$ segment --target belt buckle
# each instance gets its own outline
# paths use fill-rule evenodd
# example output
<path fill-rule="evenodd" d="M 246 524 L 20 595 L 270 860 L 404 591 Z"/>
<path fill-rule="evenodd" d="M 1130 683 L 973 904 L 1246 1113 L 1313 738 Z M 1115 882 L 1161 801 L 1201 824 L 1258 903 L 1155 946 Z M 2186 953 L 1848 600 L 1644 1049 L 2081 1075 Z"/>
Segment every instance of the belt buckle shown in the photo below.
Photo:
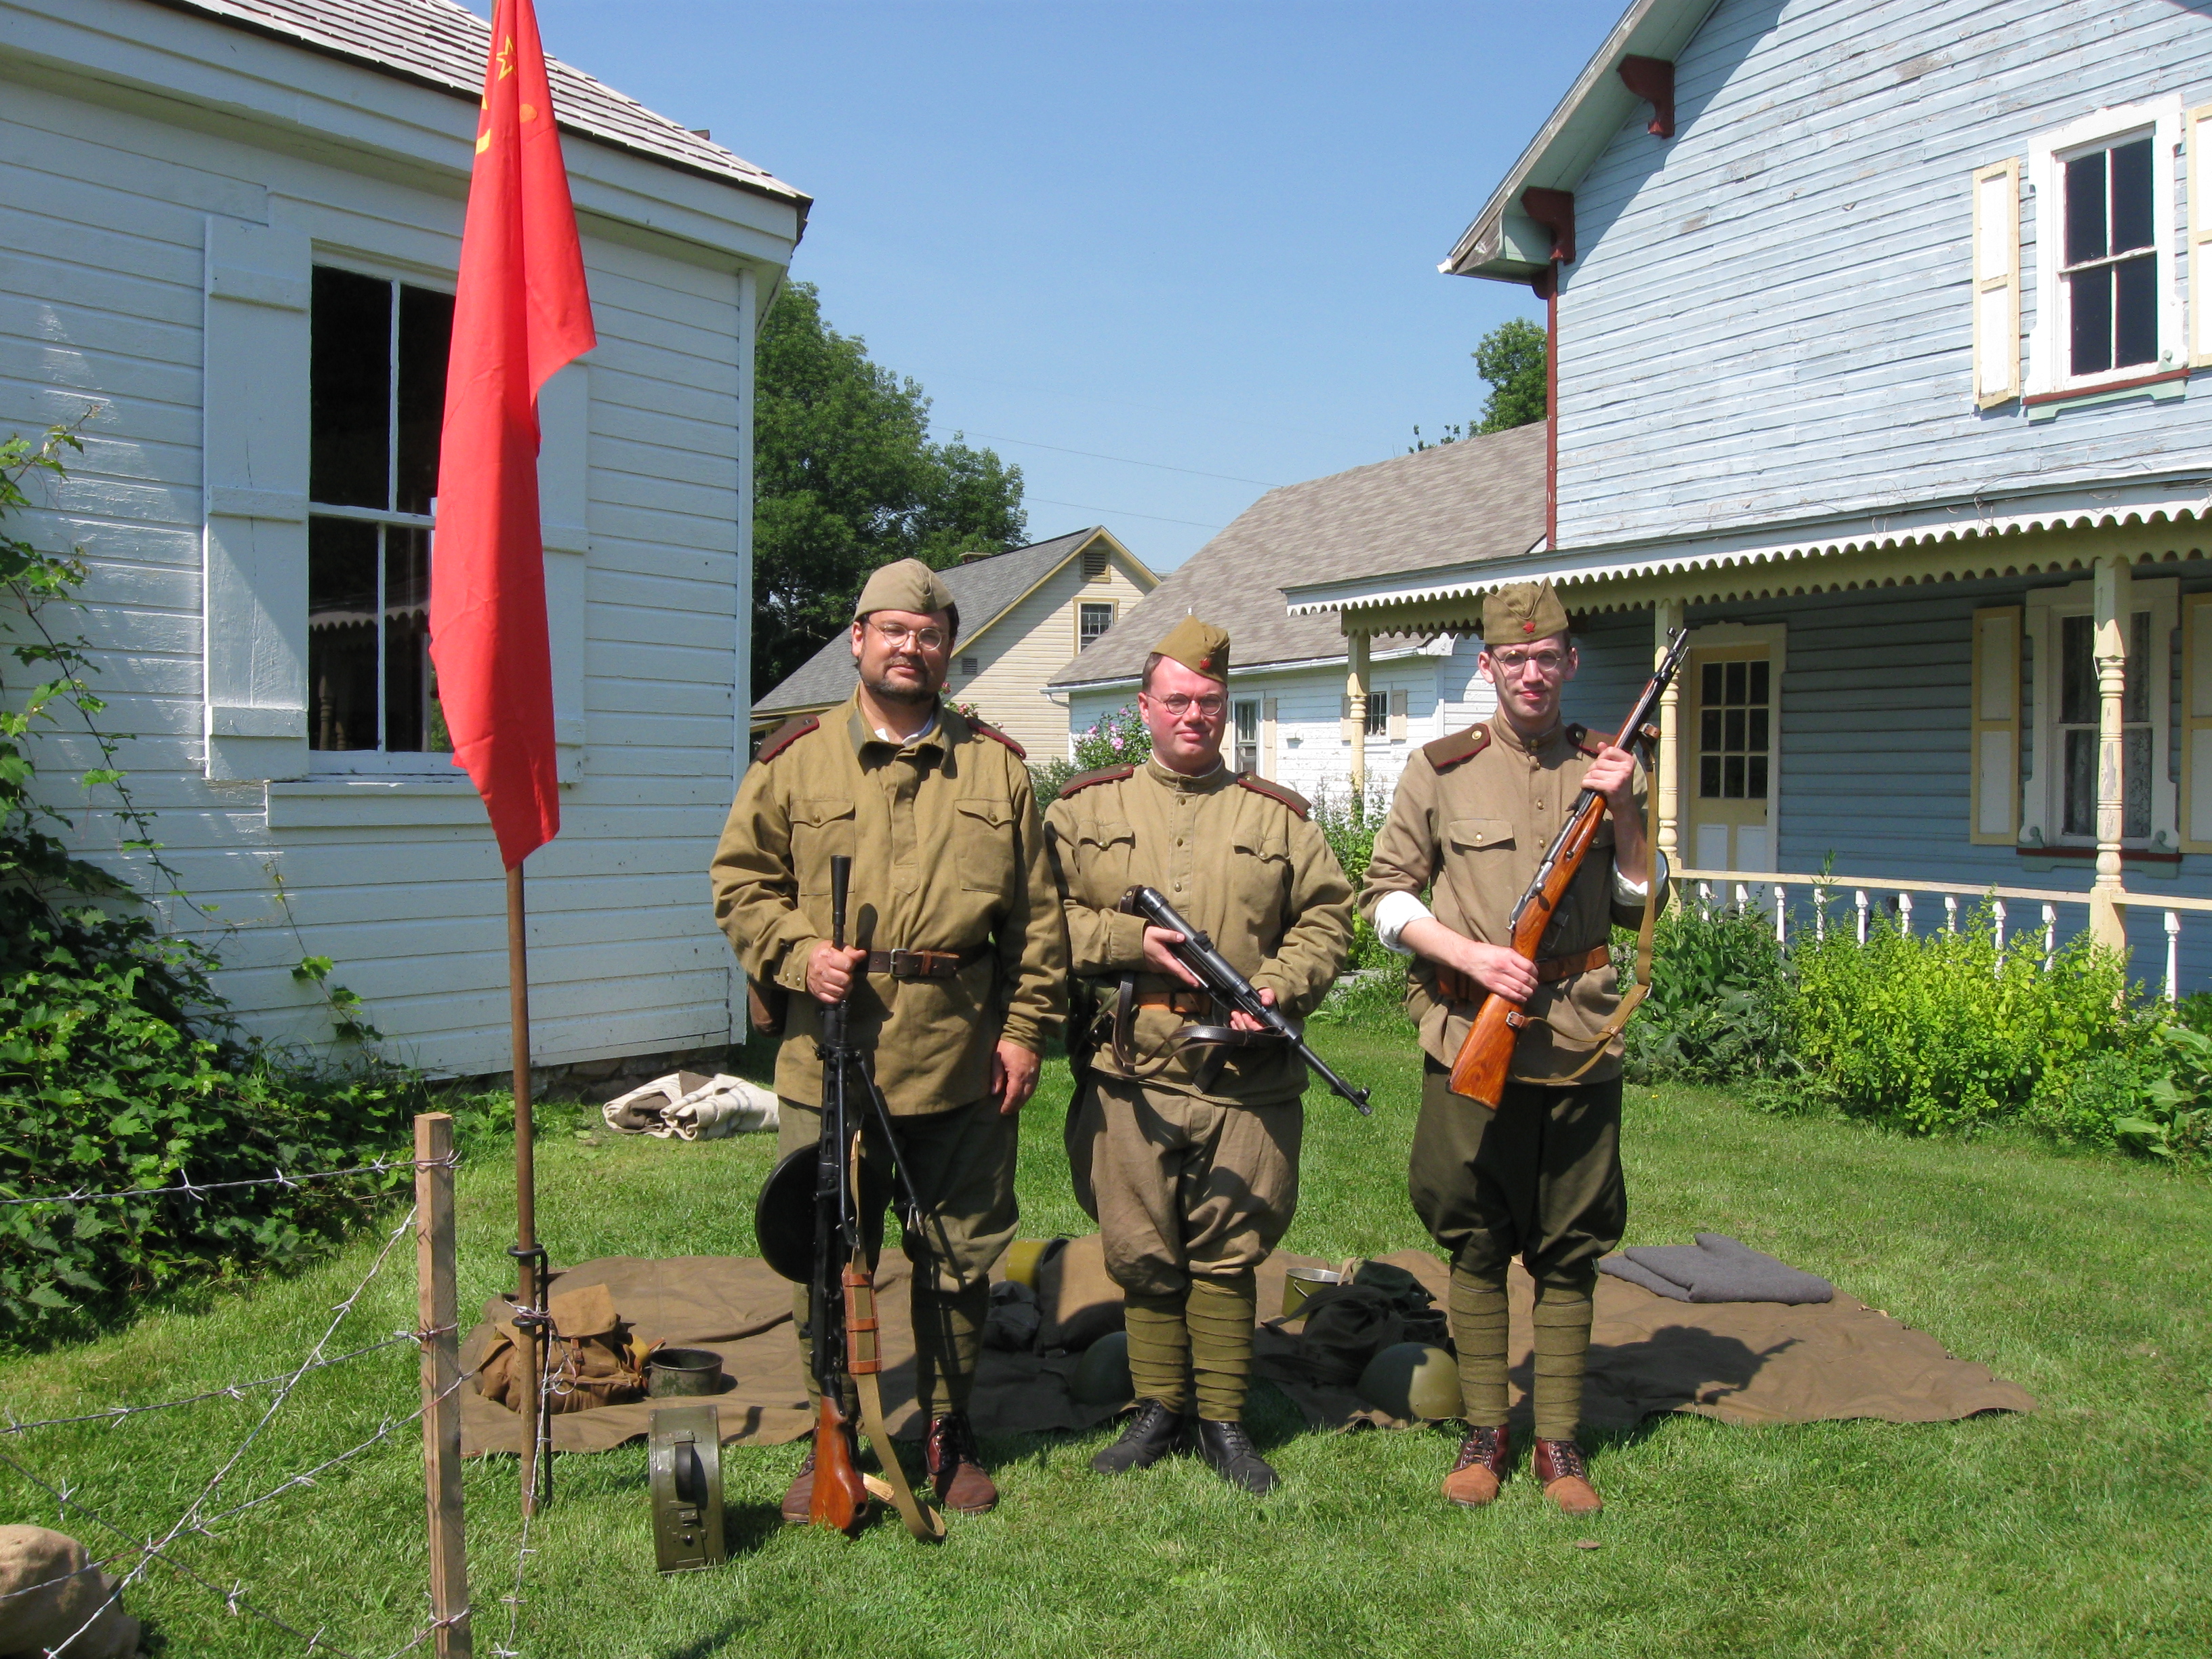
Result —
<path fill-rule="evenodd" d="M 894 949 L 889 954 L 890 976 L 896 980 L 911 980 L 921 976 L 920 953 L 904 949 Z"/>

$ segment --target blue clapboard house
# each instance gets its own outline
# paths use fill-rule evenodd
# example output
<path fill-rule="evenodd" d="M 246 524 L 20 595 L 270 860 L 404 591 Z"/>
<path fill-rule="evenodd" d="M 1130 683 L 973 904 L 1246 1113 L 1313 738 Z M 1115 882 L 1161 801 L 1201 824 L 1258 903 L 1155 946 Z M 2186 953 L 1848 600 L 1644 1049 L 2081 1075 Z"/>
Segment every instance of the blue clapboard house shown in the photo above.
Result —
<path fill-rule="evenodd" d="M 1374 635 L 1474 629 L 1483 594 L 1504 582 L 1551 578 L 1579 621 L 1585 667 L 1568 704 L 1583 720 L 1617 719 L 1669 629 L 1688 627 L 1694 653 L 1667 712 L 1660 769 L 1663 841 L 1680 871 L 1724 898 L 1787 890 L 1787 925 L 1809 926 L 1808 877 L 1832 863 L 1838 885 L 1826 925 L 1854 926 L 1858 895 L 1924 931 L 1996 891 L 2009 932 L 2125 939 L 2136 977 L 2185 994 L 2212 980 L 2212 15 L 2168 0 L 1638 0 L 1450 251 L 1446 274 L 1529 285 L 1547 312 L 1552 356 L 1547 534 L 1522 553 L 1286 588 L 1293 611 L 1339 611 L 1357 665 Z"/>

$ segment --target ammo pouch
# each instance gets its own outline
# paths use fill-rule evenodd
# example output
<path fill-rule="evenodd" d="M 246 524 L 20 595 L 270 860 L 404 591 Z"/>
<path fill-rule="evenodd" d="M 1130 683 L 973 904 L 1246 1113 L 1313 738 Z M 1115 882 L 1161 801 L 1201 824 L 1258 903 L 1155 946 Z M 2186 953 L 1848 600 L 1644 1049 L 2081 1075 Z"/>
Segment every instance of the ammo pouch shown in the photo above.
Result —
<path fill-rule="evenodd" d="M 617 1315 L 611 1294 L 605 1285 L 593 1285 L 551 1297 L 547 1306 L 554 1324 L 547 1335 L 547 1409 L 557 1414 L 642 1400 L 647 1395 L 646 1359 L 655 1346 L 633 1336 Z M 485 1399 L 520 1413 L 528 1401 L 529 1383 L 521 1373 L 519 1332 L 510 1321 L 499 1321 L 492 1343 L 477 1366 L 477 1389 Z"/>
<path fill-rule="evenodd" d="M 780 1038 L 786 1029 L 790 993 L 786 988 L 773 982 L 764 983 L 748 975 L 746 991 L 750 1023 L 754 1031 L 765 1037 Z"/>

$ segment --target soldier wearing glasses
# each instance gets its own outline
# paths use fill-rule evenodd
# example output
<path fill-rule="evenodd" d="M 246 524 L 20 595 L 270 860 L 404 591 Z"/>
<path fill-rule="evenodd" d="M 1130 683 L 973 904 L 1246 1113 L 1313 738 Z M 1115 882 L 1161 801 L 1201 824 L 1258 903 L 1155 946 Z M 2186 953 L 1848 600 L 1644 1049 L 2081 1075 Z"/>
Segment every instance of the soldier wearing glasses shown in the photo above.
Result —
<path fill-rule="evenodd" d="M 1295 1212 L 1305 1066 L 1283 1048 L 1174 1048 L 1183 1026 L 1225 1023 L 1165 947 L 1180 938 L 1115 908 L 1132 884 L 1154 886 L 1276 1006 L 1301 1017 L 1318 1005 L 1347 957 L 1352 929 L 1350 884 L 1301 797 L 1222 764 L 1230 642 L 1223 629 L 1187 617 L 1160 641 L 1146 661 L 1138 708 L 1153 745 L 1150 761 L 1083 775 L 1066 784 L 1045 816 L 1048 846 L 1065 906 L 1073 972 L 1104 980 L 1135 975 L 1134 1054 L 1102 1048 L 1071 1112 L 1066 1135 L 1078 1198 L 1099 1223 L 1108 1271 L 1124 1291 L 1129 1362 L 1139 1405 L 1118 1441 L 1092 1461 L 1102 1474 L 1145 1468 L 1182 1445 L 1193 1407 L 1199 1453 L 1231 1485 L 1261 1493 L 1277 1482 L 1241 1426 L 1256 1320 L 1255 1270 L 1280 1239 Z M 1241 1012 L 1226 1024 L 1259 1029 Z"/>
<path fill-rule="evenodd" d="M 1015 1235 L 1016 1115 L 1036 1086 L 1041 1050 L 1065 1018 L 1066 941 L 1023 750 L 1010 738 L 940 702 L 959 618 L 944 580 L 922 562 L 908 559 L 876 571 L 860 594 L 850 637 L 860 684 L 840 708 L 790 722 L 765 741 L 739 788 L 710 871 L 717 916 L 755 986 L 779 988 L 790 1000 L 775 1083 L 782 1103 L 780 1154 L 818 1141 L 821 1075 L 817 1008 L 850 998 L 853 1036 L 874 1049 L 875 1069 L 923 1204 L 928 1269 L 912 1282 L 918 1397 L 930 1414 L 926 1459 L 939 1500 L 956 1511 L 982 1512 L 997 1500 L 965 1415 L 988 1304 L 988 1273 Z M 852 856 L 849 949 L 830 944 L 830 858 Z M 889 1173 L 872 1148 L 862 1158 L 874 1243 L 879 1240 Z M 807 1519 L 811 1456 L 782 1502 L 786 1521 Z M 794 1295 L 801 1350 L 806 1349 L 807 1288 Z"/>
<path fill-rule="evenodd" d="M 1557 1505 L 1572 1514 L 1600 1509 L 1577 1437 L 1598 1259 L 1620 1243 L 1626 1212 L 1618 1142 L 1621 1097 L 1620 1039 L 1595 1042 L 1620 1002 L 1608 947 L 1611 927 L 1639 923 L 1656 853 L 1646 846 L 1644 780 L 1630 755 L 1560 717 L 1561 690 L 1579 665 L 1566 614 L 1547 582 L 1504 588 L 1485 602 L 1479 669 L 1496 687 L 1498 709 L 1489 721 L 1428 744 L 1409 759 L 1370 864 L 1360 902 L 1383 944 L 1414 958 L 1408 1006 L 1419 1027 L 1426 1075 L 1408 1176 L 1413 1206 L 1453 1261 L 1449 1311 L 1469 1433 L 1443 1487 L 1447 1499 L 1472 1507 L 1492 1501 L 1507 1474 L 1508 1263 L 1518 1255 L 1535 1282 L 1533 1472 Z M 1583 787 L 1606 798 L 1595 853 L 1583 866 L 1533 963 L 1508 948 L 1510 915 Z M 1492 990 L 1524 1002 L 1531 1019 L 1515 1050 L 1511 1081 L 1496 1112 L 1449 1091 L 1448 1073 L 1480 998 Z"/>

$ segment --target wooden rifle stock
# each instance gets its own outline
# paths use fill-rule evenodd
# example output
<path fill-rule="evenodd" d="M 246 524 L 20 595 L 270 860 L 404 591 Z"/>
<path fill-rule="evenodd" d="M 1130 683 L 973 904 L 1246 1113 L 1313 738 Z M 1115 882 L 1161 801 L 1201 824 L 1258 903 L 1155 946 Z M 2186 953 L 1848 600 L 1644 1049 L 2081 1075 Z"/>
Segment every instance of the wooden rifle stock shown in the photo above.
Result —
<path fill-rule="evenodd" d="M 868 1515 L 869 1496 L 854 1458 L 852 1428 L 840 1404 L 825 1390 L 819 1403 L 813 1441 L 814 1463 L 809 1508 L 809 1522 L 848 1533 L 854 1532 Z"/>
<path fill-rule="evenodd" d="M 1453 1065 L 1449 1083 L 1452 1091 L 1494 1109 L 1501 1103 L 1520 1030 L 1528 1024 L 1522 1004 L 1490 992 L 1484 998 Z M 1509 947 L 1533 963 L 1555 912 L 1580 870 L 1606 809 L 1602 798 L 1587 793 L 1516 913 Z"/>
<path fill-rule="evenodd" d="M 1597 828 L 1607 810 L 1603 798 L 1585 788 L 1511 918 L 1510 948 L 1534 963 L 1549 926 L 1594 844 Z M 1450 1070 L 1450 1091 L 1495 1109 L 1501 1103 L 1519 1033 L 1528 1023 L 1523 1004 L 1486 992 Z M 1642 739 L 1656 743 L 1657 732 L 1650 724 L 1662 695 L 1679 669 L 1688 646 L 1687 629 L 1674 632 L 1668 651 L 1637 701 L 1613 744 L 1622 750 Z M 1647 848 L 1647 856 L 1656 860 L 1656 848 Z M 1646 786 L 1656 789 L 1656 778 Z"/>

